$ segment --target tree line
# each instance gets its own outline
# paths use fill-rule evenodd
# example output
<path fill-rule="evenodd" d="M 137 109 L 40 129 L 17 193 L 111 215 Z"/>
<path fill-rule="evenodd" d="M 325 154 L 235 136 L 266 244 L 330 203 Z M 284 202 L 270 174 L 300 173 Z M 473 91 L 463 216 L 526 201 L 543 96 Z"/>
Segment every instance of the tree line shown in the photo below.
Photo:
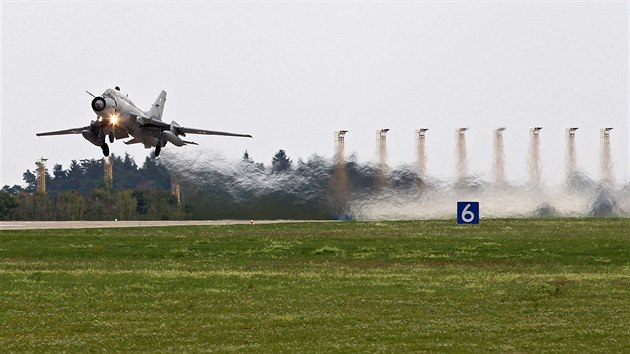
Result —
<path fill-rule="evenodd" d="M 36 171 L 28 170 L 22 174 L 25 186 L 17 185 L 11 186 L 5 185 L 0 192 L 0 220 L 136 220 L 181 219 L 186 217 L 185 207 L 179 205 L 176 197 L 170 193 L 171 184 L 170 175 L 166 168 L 152 156 L 147 157 L 140 168 L 129 154 L 123 156 L 111 155 L 114 174 L 113 182 L 110 186 L 104 179 L 104 160 L 97 159 L 72 160 L 69 167 L 65 170 L 61 164 L 54 164 L 51 175 L 47 168 L 45 173 L 46 185 L 46 192 L 37 191 L 37 178 Z"/>

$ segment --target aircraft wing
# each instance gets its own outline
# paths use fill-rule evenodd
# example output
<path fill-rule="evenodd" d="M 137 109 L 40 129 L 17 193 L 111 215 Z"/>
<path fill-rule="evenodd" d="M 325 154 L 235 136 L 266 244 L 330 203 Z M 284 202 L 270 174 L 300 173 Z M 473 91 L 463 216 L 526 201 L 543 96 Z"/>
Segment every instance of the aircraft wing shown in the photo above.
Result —
<path fill-rule="evenodd" d="M 86 127 L 74 128 L 70 129 L 55 131 L 39 133 L 36 133 L 37 136 L 45 136 L 58 135 L 75 134 L 79 134 L 84 130 L 88 130 L 91 128 L 88 126 Z"/>
<path fill-rule="evenodd" d="M 140 116 L 136 116 L 136 118 L 141 125 L 145 127 L 156 127 L 169 129 L 174 128 L 181 134 L 189 134 L 216 135 L 226 136 L 241 137 L 253 137 L 248 134 L 241 134 L 218 131 L 205 130 L 201 129 L 191 128 L 184 127 L 179 125 L 174 121 L 170 124 L 162 121 L 158 119 L 154 119 L 146 117 Z"/>
<path fill-rule="evenodd" d="M 225 132 L 217 131 L 206 130 L 177 126 L 176 129 L 180 132 L 186 134 L 191 134 L 214 135 L 228 136 L 239 137 L 247 137 L 251 138 L 252 136 L 248 134 L 241 134 Z"/>

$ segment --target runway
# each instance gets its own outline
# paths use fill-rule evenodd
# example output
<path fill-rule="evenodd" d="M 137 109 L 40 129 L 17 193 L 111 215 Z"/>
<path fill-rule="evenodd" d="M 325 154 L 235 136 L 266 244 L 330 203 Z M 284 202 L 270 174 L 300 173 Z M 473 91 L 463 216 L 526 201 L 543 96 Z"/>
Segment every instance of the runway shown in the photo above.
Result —
<path fill-rule="evenodd" d="M 201 225 L 211 226 L 224 225 L 255 224 L 286 223 L 311 222 L 311 220 L 255 220 L 251 221 L 243 220 L 186 220 L 182 221 L 174 220 L 168 220 L 164 221 L 26 221 L 0 222 L 0 230 L 21 230 L 44 229 L 71 229 L 94 228 L 115 228 L 138 227 L 184 226 Z"/>

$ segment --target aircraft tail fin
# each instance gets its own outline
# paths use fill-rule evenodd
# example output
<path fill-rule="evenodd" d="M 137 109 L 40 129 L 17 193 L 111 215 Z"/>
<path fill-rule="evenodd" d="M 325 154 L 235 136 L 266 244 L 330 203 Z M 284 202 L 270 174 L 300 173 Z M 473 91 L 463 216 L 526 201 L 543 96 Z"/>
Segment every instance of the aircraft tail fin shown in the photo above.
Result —
<path fill-rule="evenodd" d="M 157 119 L 160 120 L 162 119 L 162 115 L 164 108 L 167 93 L 163 90 L 160 93 L 151 108 L 147 113 L 147 115 L 153 119 Z"/>

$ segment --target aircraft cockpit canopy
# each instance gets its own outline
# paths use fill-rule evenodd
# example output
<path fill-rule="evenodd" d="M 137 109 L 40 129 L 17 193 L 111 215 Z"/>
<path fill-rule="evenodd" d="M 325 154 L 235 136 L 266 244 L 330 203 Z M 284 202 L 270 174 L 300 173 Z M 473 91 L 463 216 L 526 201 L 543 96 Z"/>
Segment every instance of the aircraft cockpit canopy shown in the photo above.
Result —
<path fill-rule="evenodd" d="M 109 88 L 103 93 L 103 97 L 118 98 L 124 101 L 133 106 L 135 106 L 135 105 L 128 97 L 128 96 L 122 94 L 119 89 L 113 89 Z"/>
<path fill-rule="evenodd" d="M 104 97 L 111 97 L 109 98 L 119 97 L 119 91 L 115 91 L 115 90 L 110 88 L 110 89 L 105 90 L 103 94 Z"/>

